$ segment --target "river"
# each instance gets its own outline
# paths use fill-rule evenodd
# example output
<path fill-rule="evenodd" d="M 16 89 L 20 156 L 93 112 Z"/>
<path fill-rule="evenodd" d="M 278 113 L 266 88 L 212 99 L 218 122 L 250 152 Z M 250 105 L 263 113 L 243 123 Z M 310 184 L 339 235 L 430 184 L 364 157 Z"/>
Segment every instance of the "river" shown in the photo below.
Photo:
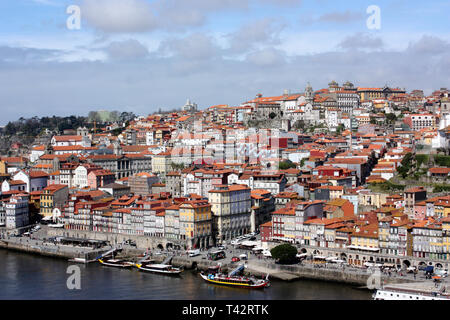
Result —
<path fill-rule="evenodd" d="M 252 290 L 211 285 L 205 282 L 193 271 L 187 270 L 179 277 L 173 277 L 141 272 L 137 269 L 125 270 L 102 266 L 96 263 L 87 265 L 77 264 L 81 270 L 81 290 L 69 290 L 66 283 L 69 276 L 66 269 L 73 264 L 61 259 L 57 259 L 28 254 L 9 251 L 0 248 L 0 300 L 64 300 L 68 299 L 81 300 L 210 300 L 215 299 L 224 300 L 368 300 L 372 297 L 369 291 L 359 290 L 347 285 L 317 281 L 302 280 L 293 282 L 287 282 L 272 280 L 271 287 L 261 290 Z"/>

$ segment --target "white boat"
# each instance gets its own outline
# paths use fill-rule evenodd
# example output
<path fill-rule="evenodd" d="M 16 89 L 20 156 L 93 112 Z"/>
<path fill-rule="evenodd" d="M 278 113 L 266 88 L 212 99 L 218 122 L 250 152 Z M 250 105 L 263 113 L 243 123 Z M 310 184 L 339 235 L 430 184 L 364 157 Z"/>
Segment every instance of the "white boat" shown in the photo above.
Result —
<path fill-rule="evenodd" d="M 136 264 L 135 266 L 140 270 L 148 272 L 158 273 L 172 275 L 179 275 L 183 270 L 179 268 L 176 268 L 171 265 L 161 264 Z"/>
<path fill-rule="evenodd" d="M 103 265 L 111 267 L 124 268 L 131 268 L 133 265 L 133 263 L 120 259 L 98 259 L 99 262 Z"/>
<path fill-rule="evenodd" d="M 398 284 L 385 286 L 381 289 L 379 289 L 374 293 L 373 298 L 375 300 L 440 300 L 450 300 L 450 294 L 446 292 L 446 288 L 444 284 L 436 287 L 435 283 L 429 282 L 419 282 L 417 283 Z"/>

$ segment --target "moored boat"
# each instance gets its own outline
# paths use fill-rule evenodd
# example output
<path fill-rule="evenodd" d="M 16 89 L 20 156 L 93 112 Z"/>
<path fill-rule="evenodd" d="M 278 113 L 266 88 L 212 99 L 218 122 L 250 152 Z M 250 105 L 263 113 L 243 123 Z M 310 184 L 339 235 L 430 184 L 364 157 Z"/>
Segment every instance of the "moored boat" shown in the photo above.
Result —
<path fill-rule="evenodd" d="M 231 286 L 255 289 L 260 289 L 271 286 L 268 279 L 258 279 L 251 277 L 239 277 L 235 276 L 231 277 L 221 274 L 208 274 L 200 273 L 200 276 L 206 281 L 214 284 Z"/>
<path fill-rule="evenodd" d="M 442 284 L 440 285 L 435 283 L 427 282 L 416 282 L 418 283 L 395 284 L 388 285 L 384 286 L 376 291 L 373 295 L 373 300 L 446 300 L 450 300 L 450 294 L 446 292 L 446 286 Z"/>
<path fill-rule="evenodd" d="M 99 262 L 103 265 L 111 267 L 126 268 L 131 268 L 133 265 L 133 263 L 124 260 L 118 259 L 98 259 Z"/>
<path fill-rule="evenodd" d="M 183 270 L 180 268 L 176 268 L 171 265 L 163 264 L 141 264 L 139 263 L 135 265 L 138 269 L 146 272 L 150 272 L 163 274 L 170 275 L 179 275 Z"/>
<path fill-rule="evenodd" d="M 247 288 L 256 289 L 260 289 L 271 286 L 267 275 L 265 279 L 257 279 L 253 277 L 238 276 L 237 274 L 242 271 L 245 267 L 245 265 L 240 265 L 229 274 L 228 275 L 220 273 L 220 266 L 210 267 L 207 273 L 201 272 L 200 275 L 204 280 L 210 283 L 229 286 Z"/>

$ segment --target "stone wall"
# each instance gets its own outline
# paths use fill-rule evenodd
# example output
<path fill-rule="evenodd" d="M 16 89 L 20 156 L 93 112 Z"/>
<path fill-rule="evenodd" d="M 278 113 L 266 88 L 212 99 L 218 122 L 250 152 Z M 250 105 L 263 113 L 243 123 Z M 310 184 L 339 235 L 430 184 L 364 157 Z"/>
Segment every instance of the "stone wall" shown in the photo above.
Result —
<path fill-rule="evenodd" d="M 173 245 L 179 245 L 181 249 L 184 249 L 184 244 L 180 242 L 176 242 L 163 238 L 144 236 L 107 233 L 88 231 L 76 230 L 60 229 L 50 228 L 46 228 L 47 237 L 70 237 L 84 239 L 106 241 L 113 245 L 120 244 L 125 241 L 130 240 L 135 241 L 138 248 L 155 250 L 159 248 L 166 249 L 169 243 Z"/>
<path fill-rule="evenodd" d="M 358 271 L 354 271 L 338 269 L 316 268 L 308 266 L 292 265 L 281 265 L 271 262 L 253 261 L 249 261 L 247 267 L 247 272 L 256 275 L 264 276 L 267 274 L 274 276 L 278 278 L 282 278 L 281 274 L 285 273 L 297 276 L 300 279 L 306 279 L 344 283 L 356 286 L 366 286 L 369 278 L 373 274 L 365 270 Z M 380 283 L 400 283 L 411 282 L 410 280 L 397 278 L 390 278 L 384 275 L 380 275 Z"/>

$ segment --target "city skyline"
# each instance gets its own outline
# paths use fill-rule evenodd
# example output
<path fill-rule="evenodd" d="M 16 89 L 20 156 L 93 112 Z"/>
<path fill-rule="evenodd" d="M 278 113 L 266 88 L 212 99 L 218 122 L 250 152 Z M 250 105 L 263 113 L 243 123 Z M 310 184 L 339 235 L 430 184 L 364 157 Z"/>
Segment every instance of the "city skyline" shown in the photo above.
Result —
<path fill-rule="evenodd" d="M 340 83 L 349 80 L 359 86 L 378 86 L 404 87 L 408 91 L 422 88 L 428 95 L 433 90 L 448 86 L 449 76 L 445 71 L 450 67 L 449 36 L 445 13 L 450 5 L 444 1 L 433 1 L 433 6 L 415 1 L 342 2 L 294 0 L 274 1 L 196 1 L 190 6 L 176 0 L 163 2 L 138 0 L 116 1 L 74 1 L 22 0 L 0 4 L 0 10 L 8 15 L 1 21 L 0 63 L 3 69 L 0 73 L 3 117 L 1 125 L 22 117 L 61 115 L 85 115 L 91 110 L 104 109 L 130 111 L 144 115 L 163 109 L 180 108 L 189 97 L 202 108 L 219 104 L 237 105 L 261 92 L 265 96 L 281 94 L 285 89 L 300 93 L 309 81 L 315 89 L 325 88 L 332 79 Z M 68 30 L 66 23 L 70 15 L 65 11 L 72 4 L 81 8 L 81 29 Z M 371 16 L 366 12 L 370 5 L 379 6 L 381 14 L 381 29 L 367 29 L 367 19 Z"/>

